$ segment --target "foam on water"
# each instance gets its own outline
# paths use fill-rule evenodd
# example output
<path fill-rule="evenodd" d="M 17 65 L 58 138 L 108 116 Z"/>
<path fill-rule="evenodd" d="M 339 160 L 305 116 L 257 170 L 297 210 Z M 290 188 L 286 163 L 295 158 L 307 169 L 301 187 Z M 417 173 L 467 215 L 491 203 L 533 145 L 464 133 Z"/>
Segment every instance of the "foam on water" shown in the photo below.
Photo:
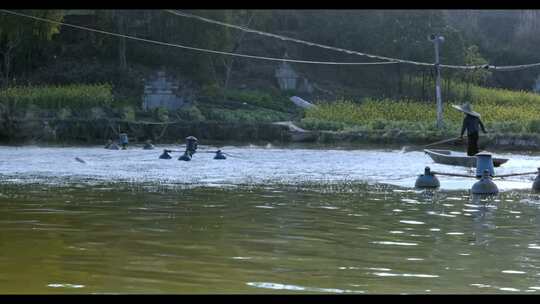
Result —
<path fill-rule="evenodd" d="M 163 148 L 180 150 L 170 146 L 161 146 L 154 150 L 143 150 L 139 147 L 132 147 L 127 150 L 107 150 L 100 147 L 44 147 L 28 146 L 20 147 L 4 146 L 0 147 L 0 179 L 10 182 L 37 182 L 42 183 L 131 182 L 194 185 L 212 185 L 269 184 L 276 183 L 283 184 L 360 182 L 389 184 L 404 187 L 413 187 L 417 176 L 423 173 L 425 166 L 429 166 L 435 171 L 466 174 L 471 174 L 470 170 L 466 168 L 436 164 L 422 152 L 401 153 L 397 150 L 282 149 L 271 146 L 259 147 L 251 145 L 247 147 L 224 147 L 221 149 L 236 156 L 225 161 L 215 161 L 212 153 L 204 153 L 204 145 L 190 162 L 176 160 L 181 153 L 173 154 L 173 159 L 163 160 L 158 158 Z M 496 169 L 496 173 L 501 174 L 530 171 L 534 171 L 540 162 L 540 156 L 512 155 L 498 155 L 511 159 L 508 163 Z M 529 189 L 535 175 L 513 177 L 506 180 L 495 180 L 500 191 L 514 189 Z M 442 190 L 458 190 L 469 189 L 476 180 L 464 178 L 439 176 Z"/>

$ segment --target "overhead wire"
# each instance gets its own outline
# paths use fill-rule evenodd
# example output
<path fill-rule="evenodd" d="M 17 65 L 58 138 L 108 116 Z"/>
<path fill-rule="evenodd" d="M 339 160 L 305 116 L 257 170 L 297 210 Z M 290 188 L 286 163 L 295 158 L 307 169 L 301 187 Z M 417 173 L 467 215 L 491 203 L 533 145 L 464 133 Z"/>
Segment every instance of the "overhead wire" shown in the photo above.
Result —
<path fill-rule="evenodd" d="M 345 49 L 321 44 L 284 36 L 261 31 L 248 28 L 244 26 L 240 26 L 200 16 L 177 10 L 168 10 L 165 12 L 180 16 L 199 20 L 204 22 L 211 23 L 252 33 L 275 38 L 286 41 L 290 41 L 306 45 L 319 47 L 336 51 L 368 57 L 374 59 L 378 59 L 398 63 L 410 64 L 420 66 L 437 66 L 437 64 L 394 58 Z M 500 71 L 512 71 L 530 68 L 533 67 L 540 66 L 540 63 L 508 66 L 498 66 L 486 64 L 478 65 L 457 65 L 439 64 L 438 66 L 442 68 L 469 70 L 475 70 L 482 69 Z"/>
<path fill-rule="evenodd" d="M 381 65 L 394 64 L 397 62 L 344 62 L 322 61 L 299 60 L 295 59 L 259 56 L 236 53 L 227 52 L 201 48 L 194 47 L 173 43 L 159 41 L 122 34 L 95 29 L 88 27 L 70 24 L 64 22 L 52 20 L 3 9 L 0 9 L 0 12 L 16 15 L 41 21 L 48 22 L 79 29 L 95 32 L 103 34 L 135 40 L 161 45 L 186 49 L 190 50 L 216 54 L 240 57 L 254 59 L 273 61 L 288 62 L 311 64 L 334 65 Z"/>

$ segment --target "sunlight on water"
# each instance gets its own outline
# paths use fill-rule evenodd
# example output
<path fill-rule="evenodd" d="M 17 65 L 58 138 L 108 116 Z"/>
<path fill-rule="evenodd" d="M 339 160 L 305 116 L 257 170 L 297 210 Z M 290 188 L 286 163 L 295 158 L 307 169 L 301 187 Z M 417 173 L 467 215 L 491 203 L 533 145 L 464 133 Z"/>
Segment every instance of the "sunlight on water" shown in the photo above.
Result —
<path fill-rule="evenodd" d="M 159 146 L 154 150 L 143 150 L 139 147 L 133 147 L 127 150 L 107 150 L 100 147 L 69 147 L 63 148 L 30 146 L 20 147 L 0 146 L 0 178 L 5 182 L 45 183 L 50 184 L 69 183 L 84 180 L 88 183 L 104 182 L 159 183 L 163 185 L 199 185 L 220 187 L 228 185 L 251 184 L 259 185 L 272 184 L 291 184 L 310 183 L 327 184 L 347 182 L 385 183 L 405 187 L 413 187 L 417 176 L 423 173 L 425 166 L 430 166 L 433 170 L 451 173 L 470 174 L 469 169 L 465 168 L 436 164 L 422 152 L 401 153 L 397 150 L 354 150 L 280 149 L 269 145 L 262 147 L 252 145 L 248 147 L 225 146 L 220 149 L 236 155 L 225 160 L 213 160 L 213 154 L 204 152 L 213 148 L 202 146 L 190 162 L 178 161 L 179 152 L 170 161 L 157 158 L 164 148 L 179 150 L 173 146 Z M 511 155 L 499 154 L 512 160 L 495 170 L 499 174 L 534 171 L 540 162 L 540 156 Z M 535 175 L 519 176 L 496 181 L 500 190 L 530 188 Z M 476 180 L 464 178 L 441 177 L 441 188 L 451 190 L 469 189 Z M 414 199 L 406 199 L 409 204 L 420 204 Z"/>
<path fill-rule="evenodd" d="M 506 190 L 494 197 L 479 199 L 469 195 L 470 180 L 450 179 L 449 187 L 439 191 L 420 191 L 411 188 L 416 177 L 426 164 L 443 171 L 462 173 L 468 170 L 435 165 L 421 153 L 398 153 L 390 150 L 343 150 L 283 149 L 253 146 L 222 148 L 242 157 L 215 162 L 210 154 L 200 153 L 190 162 L 156 159 L 161 150 L 108 151 L 101 148 L 26 148 L 0 147 L 0 240 L 0 293 L 316 293 L 534 293 L 540 291 L 540 195 L 529 192 L 532 177 L 522 177 L 501 186 Z M 540 157 L 512 155 L 507 167 L 499 169 L 501 173 L 529 171 L 540 163 Z M 504 187 L 520 183 L 519 190 Z"/>

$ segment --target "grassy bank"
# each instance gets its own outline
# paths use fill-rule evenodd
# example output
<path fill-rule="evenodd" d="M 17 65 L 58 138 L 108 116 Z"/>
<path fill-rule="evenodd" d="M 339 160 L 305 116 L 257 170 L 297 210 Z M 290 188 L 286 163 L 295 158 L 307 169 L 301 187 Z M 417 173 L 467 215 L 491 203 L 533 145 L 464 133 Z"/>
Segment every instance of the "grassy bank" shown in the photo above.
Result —
<path fill-rule="evenodd" d="M 0 91 L 0 141 L 8 142 L 13 140 L 18 141 L 44 140 L 49 142 L 57 140 L 69 141 L 100 142 L 116 136 L 114 132 L 120 129 L 130 132 L 133 137 L 170 140 L 176 135 L 183 134 L 183 130 L 209 138 L 224 140 L 248 140 L 272 139 L 279 140 L 283 138 L 280 127 L 273 128 L 269 126 L 272 122 L 291 119 L 296 113 L 292 104 L 284 96 L 252 90 L 232 90 L 225 92 L 203 92 L 189 104 L 177 110 L 169 110 L 165 108 L 158 108 L 147 111 L 141 110 L 142 98 L 138 103 L 128 102 L 114 97 L 112 85 L 94 85 L 43 86 L 11 87 Z M 268 134 L 262 129 L 269 128 Z"/>
<path fill-rule="evenodd" d="M 459 104 L 463 100 L 445 100 L 443 112 L 445 125 L 442 130 L 437 129 L 435 124 L 436 114 L 436 107 L 435 102 L 425 102 L 412 99 L 390 100 L 391 99 L 377 100 L 367 98 L 359 101 L 345 100 L 339 100 L 332 102 L 320 102 L 316 108 L 309 109 L 301 123 L 303 127 L 308 129 L 341 131 L 360 130 L 387 130 L 398 129 L 405 131 L 434 132 L 442 135 L 451 134 L 458 134 L 464 114 L 452 108 L 450 104 Z M 468 100 L 472 103 L 474 110 L 482 114 L 482 120 L 491 133 L 510 133 L 523 134 L 540 132 L 540 95 L 526 92 L 470 86 L 468 90 L 469 96 Z M 456 85 L 454 94 L 459 94 L 459 90 L 465 90 L 464 84 Z"/>
<path fill-rule="evenodd" d="M 156 109 L 144 112 L 139 106 L 114 98 L 111 85 L 74 85 L 59 87 L 17 87 L 0 90 L 0 140 L 44 138 L 61 138 L 65 140 L 82 138 L 86 141 L 102 141 L 114 135 L 106 132 L 118 129 L 120 123 L 131 123 L 131 131 L 143 138 L 174 138 L 165 127 L 169 124 L 189 125 L 190 132 L 197 132 L 191 125 L 209 129 L 200 131 L 202 135 L 221 140 L 259 138 L 265 128 L 275 121 L 301 120 L 299 125 L 305 129 L 330 132 L 318 132 L 313 140 L 323 143 L 356 142 L 385 143 L 426 143 L 456 136 L 460 131 L 463 114 L 449 106 L 463 101 L 444 100 L 445 125 L 441 130 L 435 126 L 436 110 L 435 103 L 416 100 L 412 98 L 378 100 L 371 98 L 359 100 L 338 100 L 331 102 L 318 102 L 317 107 L 300 112 L 288 99 L 288 95 L 277 92 L 254 90 L 230 90 L 225 93 L 214 88 L 204 88 L 193 103 L 178 110 Z M 455 95 L 466 89 L 475 110 L 483 114 L 483 120 L 490 134 L 482 137 L 496 143 L 515 144 L 510 139 L 520 139 L 527 145 L 534 145 L 540 132 L 540 95 L 532 93 L 459 85 L 454 85 Z M 50 136 L 40 135 L 41 124 L 45 122 L 44 118 L 55 120 L 47 128 L 51 128 Z M 97 124 L 107 123 L 109 131 L 95 130 L 87 126 L 93 122 Z M 217 125 L 224 126 L 235 125 L 230 131 L 238 134 L 222 133 Z M 137 130 L 136 124 L 157 123 L 154 127 Z M 249 125 L 257 126 L 256 131 L 239 131 Z M 276 141 L 283 140 L 284 134 L 274 131 Z M 274 135 L 265 135 L 264 139 L 269 139 Z"/>
<path fill-rule="evenodd" d="M 129 102 L 114 97 L 112 85 L 106 84 L 92 85 L 76 84 L 61 86 L 27 86 L 11 87 L 0 90 L 0 112 L 3 116 L 36 118 L 53 116 L 61 118 L 99 119 L 106 118 L 124 119 L 130 121 L 135 121 L 141 119 L 161 122 L 174 121 L 198 122 L 203 121 L 216 121 L 230 123 L 253 123 L 270 122 L 289 119 L 294 112 L 293 106 L 284 95 L 272 94 L 255 90 L 230 90 L 223 92 L 216 88 L 204 88 L 198 98 L 185 107 L 177 110 L 169 110 L 165 108 L 159 108 L 148 111 L 141 110 L 142 96 L 137 103 Z"/>

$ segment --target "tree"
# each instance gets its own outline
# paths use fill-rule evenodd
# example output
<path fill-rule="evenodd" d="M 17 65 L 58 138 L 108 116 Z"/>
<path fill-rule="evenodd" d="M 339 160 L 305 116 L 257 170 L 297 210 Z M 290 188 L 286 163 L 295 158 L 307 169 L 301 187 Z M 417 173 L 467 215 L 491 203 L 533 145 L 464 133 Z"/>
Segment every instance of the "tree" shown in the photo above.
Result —
<path fill-rule="evenodd" d="M 39 51 L 43 49 L 48 41 L 50 41 L 54 34 L 59 33 L 60 25 L 58 24 L 29 19 L 24 17 L 2 13 L 0 16 L 0 53 L 2 57 L 2 73 L 3 83 L 5 86 L 9 85 L 11 74 L 13 67 L 13 59 L 19 56 L 21 57 L 34 51 Z M 19 10 L 19 12 L 56 21 L 61 21 L 64 15 L 62 10 Z M 30 60 L 23 63 L 20 65 L 28 65 L 32 64 L 31 57 Z"/>
<path fill-rule="evenodd" d="M 240 10 L 235 13 L 233 19 L 232 17 L 234 23 L 245 27 L 250 27 L 252 23 L 255 13 L 254 11 Z M 234 57 L 230 56 L 229 58 L 223 58 L 223 64 L 225 68 L 224 82 L 223 89 L 223 100 L 225 101 L 234 62 Z M 242 46 L 242 42 L 246 33 L 245 31 L 241 31 L 237 30 L 235 33 L 231 34 L 231 39 L 234 44 L 230 51 L 232 53 L 238 52 Z"/>
<path fill-rule="evenodd" d="M 124 37 L 119 37 L 118 56 L 119 54 L 119 66 L 121 70 L 125 70 L 127 68 L 126 49 L 126 38 Z M 116 21 L 118 33 L 124 35 L 126 34 L 126 27 L 125 12 L 121 10 L 115 10 L 113 16 L 116 17 Z"/>

